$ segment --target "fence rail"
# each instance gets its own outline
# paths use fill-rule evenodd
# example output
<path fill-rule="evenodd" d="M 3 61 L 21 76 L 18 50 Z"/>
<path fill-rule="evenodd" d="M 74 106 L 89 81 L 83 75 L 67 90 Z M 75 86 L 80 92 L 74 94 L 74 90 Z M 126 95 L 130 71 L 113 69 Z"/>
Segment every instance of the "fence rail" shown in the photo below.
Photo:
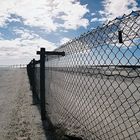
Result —
<path fill-rule="evenodd" d="M 41 111 L 44 113 L 42 118 L 46 118 L 46 113 L 55 127 L 60 129 L 62 132 L 59 139 L 62 139 L 63 134 L 82 138 L 84 140 L 92 140 L 96 139 L 103 140 L 129 140 L 131 139 L 136 140 L 140 139 L 140 11 L 135 11 L 128 15 L 125 15 L 121 18 L 117 18 L 105 25 L 83 35 L 61 46 L 52 52 L 39 53 L 40 55 L 45 55 L 44 68 L 44 75 L 41 79 L 41 65 L 42 57 L 37 64 L 32 61 L 28 66 L 28 71 L 31 83 L 33 85 L 35 94 L 41 102 L 44 97 L 43 103 L 45 108 Z M 42 92 L 41 81 L 44 80 L 44 96 L 41 97 Z"/>

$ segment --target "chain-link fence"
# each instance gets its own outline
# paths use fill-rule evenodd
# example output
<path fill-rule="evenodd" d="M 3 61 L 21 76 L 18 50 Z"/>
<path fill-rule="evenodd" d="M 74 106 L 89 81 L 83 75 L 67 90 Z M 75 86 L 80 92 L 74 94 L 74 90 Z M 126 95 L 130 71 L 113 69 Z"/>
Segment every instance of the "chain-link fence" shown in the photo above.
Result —
<path fill-rule="evenodd" d="M 46 55 L 45 68 L 45 82 L 46 108 L 47 114 L 50 118 L 54 126 L 63 131 L 60 131 L 66 135 L 79 137 L 85 140 L 92 140 L 96 139 L 103 140 L 118 140 L 131 139 L 136 140 L 140 139 L 140 11 L 136 11 L 127 16 L 124 15 L 122 18 L 117 18 L 105 25 L 83 35 L 63 45 L 54 51 L 61 52 L 65 52 L 65 57 Z"/>
<path fill-rule="evenodd" d="M 33 93 L 33 104 L 38 104 L 40 101 L 40 63 L 39 65 L 40 61 L 35 61 L 35 59 L 33 59 L 27 66 L 27 72 L 29 79 L 30 87 Z"/>

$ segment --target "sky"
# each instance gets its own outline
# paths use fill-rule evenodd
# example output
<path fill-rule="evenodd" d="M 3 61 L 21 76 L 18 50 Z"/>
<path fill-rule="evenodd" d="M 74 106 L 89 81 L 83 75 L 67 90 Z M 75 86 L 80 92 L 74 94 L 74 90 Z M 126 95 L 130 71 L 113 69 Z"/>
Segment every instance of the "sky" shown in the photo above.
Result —
<path fill-rule="evenodd" d="M 129 14 L 133 9 L 133 11 L 140 10 L 140 0 L 0 0 L 0 65 L 25 64 L 29 63 L 31 59 L 36 58 L 37 60 L 39 56 L 36 55 L 36 51 L 40 50 L 41 47 L 45 47 L 47 51 L 53 50 L 70 40 L 78 36 L 79 36 L 85 32 L 90 31 L 95 28 L 102 25 L 102 24 L 114 19 L 114 18 L 119 17 L 125 14 Z"/>

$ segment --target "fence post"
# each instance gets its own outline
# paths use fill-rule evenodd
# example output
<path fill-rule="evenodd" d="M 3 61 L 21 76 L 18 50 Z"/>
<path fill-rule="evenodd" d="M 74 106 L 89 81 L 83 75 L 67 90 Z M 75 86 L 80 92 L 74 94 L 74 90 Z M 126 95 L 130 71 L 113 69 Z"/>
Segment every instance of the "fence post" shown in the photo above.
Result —
<path fill-rule="evenodd" d="M 41 113 L 41 119 L 44 120 L 46 119 L 46 115 L 45 100 L 45 48 L 41 48 L 40 52 L 37 52 L 37 54 L 40 54 L 40 99 Z"/>
<path fill-rule="evenodd" d="M 33 91 L 33 59 L 30 64 L 30 71 L 31 83 L 31 88 Z"/>
<path fill-rule="evenodd" d="M 33 103 L 34 105 L 37 104 L 36 90 L 35 87 L 36 89 L 35 80 L 35 63 L 36 65 L 35 61 L 36 62 L 34 58 L 32 61 L 32 85 L 33 99 Z"/>

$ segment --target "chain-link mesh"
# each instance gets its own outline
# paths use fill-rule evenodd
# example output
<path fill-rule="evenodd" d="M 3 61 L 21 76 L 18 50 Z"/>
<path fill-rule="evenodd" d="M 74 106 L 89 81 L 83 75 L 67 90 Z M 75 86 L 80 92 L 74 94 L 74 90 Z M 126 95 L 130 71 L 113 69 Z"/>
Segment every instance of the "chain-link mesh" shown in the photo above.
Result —
<path fill-rule="evenodd" d="M 46 66 L 45 72 L 46 86 L 46 105 L 47 113 L 55 126 L 62 129 L 66 135 L 72 135 L 83 138 L 85 140 L 91 140 L 95 139 L 104 140 L 118 140 L 131 139 L 136 140 L 140 139 L 140 11 L 136 11 L 127 16 L 123 16 L 122 18 L 117 18 L 105 25 L 83 35 L 63 45 L 54 51 L 63 51 L 67 54 L 63 57 L 58 56 L 54 57 L 50 56 L 46 58 L 45 66 Z"/>
<path fill-rule="evenodd" d="M 34 85 L 35 83 L 34 87 L 35 85 L 35 91 L 37 95 L 38 100 L 40 101 L 40 64 L 36 64 L 35 67 L 34 72 L 35 70 L 34 75 Z"/>

